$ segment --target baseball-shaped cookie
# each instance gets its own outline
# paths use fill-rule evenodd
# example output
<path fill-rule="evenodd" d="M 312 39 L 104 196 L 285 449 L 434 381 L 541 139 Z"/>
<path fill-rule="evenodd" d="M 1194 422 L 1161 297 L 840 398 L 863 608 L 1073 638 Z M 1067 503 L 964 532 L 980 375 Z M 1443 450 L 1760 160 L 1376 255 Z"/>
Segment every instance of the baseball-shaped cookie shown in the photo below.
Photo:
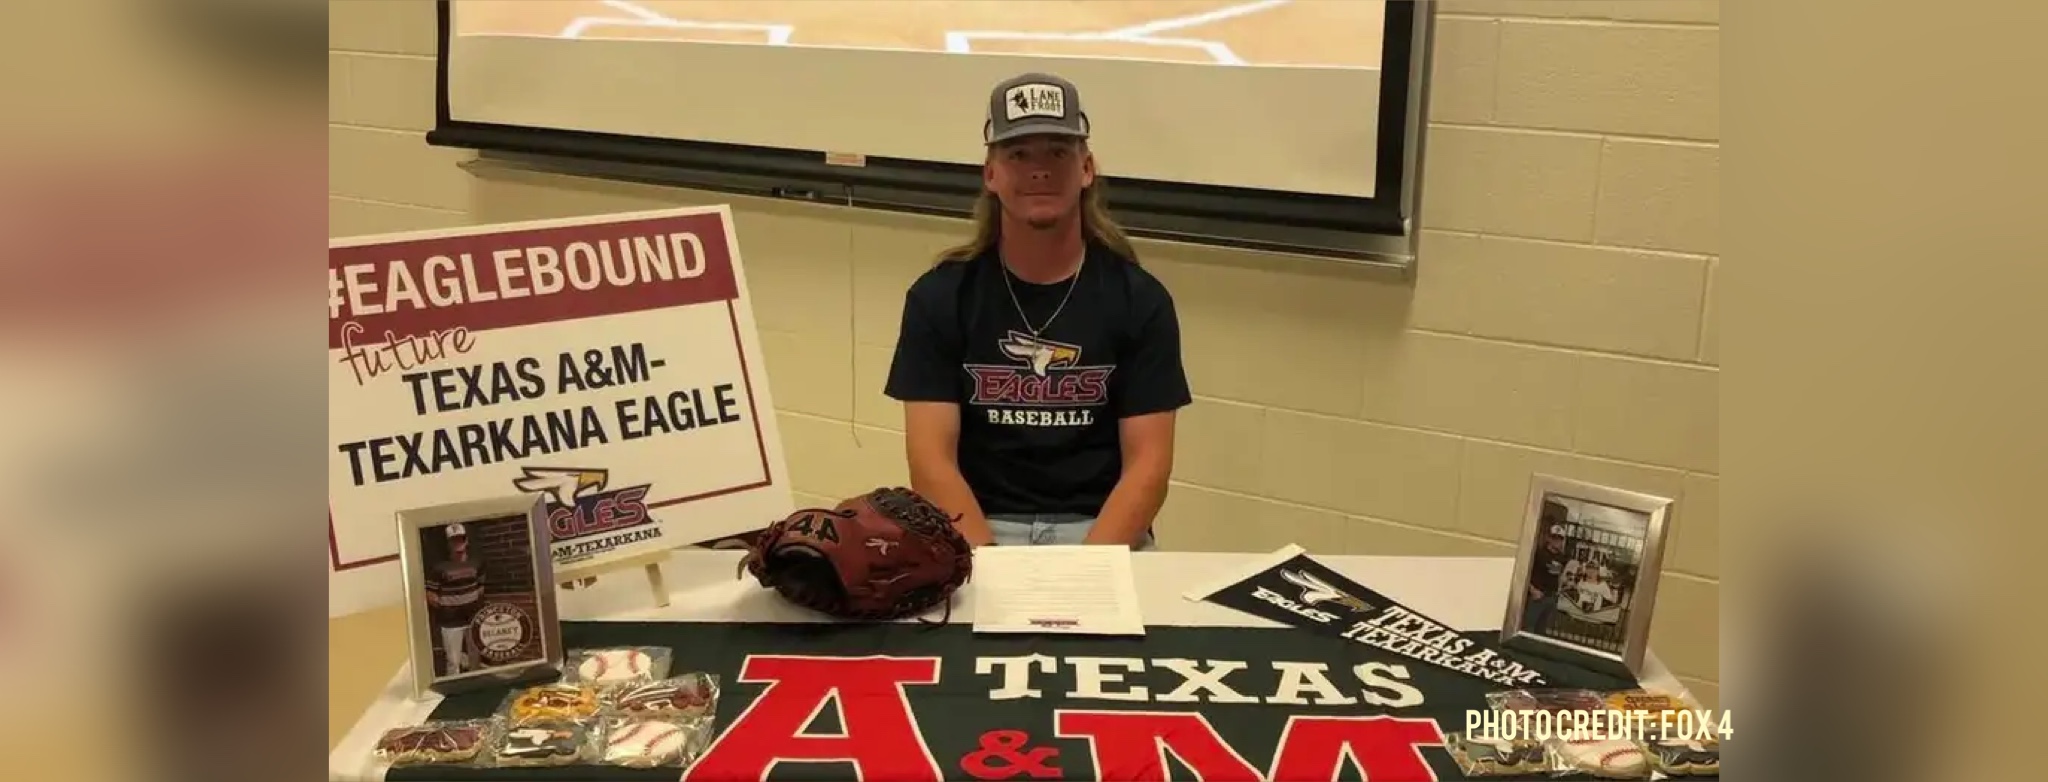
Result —
<path fill-rule="evenodd" d="M 683 759 L 682 754 L 689 742 L 690 732 L 686 727 L 672 722 L 656 720 L 637 720 L 618 723 L 609 734 L 603 760 L 609 764 L 632 767 L 653 767 L 672 764 Z"/>
<path fill-rule="evenodd" d="M 653 658 L 645 652 L 637 649 L 595 650 L 587 654 L 578 667 L 578 675 L 583 681 L 597 683 L 613 683 L 640 680 L 648 677 L 652 674 Z"/>
<path fill-rule="evenodd" d="M 1649 761 L 1646 755 L 1634 741 L 1608 739 L 1568 741 L 1558 750 L 1559 755 L 1576 769 L 1596 776 L 1625 779 L 1640 778 L 1646 775 Z"/>

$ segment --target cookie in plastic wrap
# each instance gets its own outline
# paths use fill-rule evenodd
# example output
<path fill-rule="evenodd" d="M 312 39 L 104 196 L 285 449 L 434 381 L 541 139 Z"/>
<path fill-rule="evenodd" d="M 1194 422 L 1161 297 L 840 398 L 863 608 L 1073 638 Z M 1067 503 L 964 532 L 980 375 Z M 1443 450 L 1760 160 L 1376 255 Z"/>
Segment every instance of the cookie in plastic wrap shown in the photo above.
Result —
<path fill-rule="evenodd" d="M 565 671 L 570 682 L 602 687 L 659 680 L 667 677 L 672 658 L 672 650 L 662 647 L 640 646 L 573 649 L 566 654 Z"/>
<path fill-rule="evenodd" d="M 590 764 L 595 757 L 601 741 L 592 723 L 567 720 L 547 719 L 507 725 L 495 745 L 492 760 L 498 767 L 540 767 Z"/>
<path fill-rule="evenodd" d="M 1553 735 L 1542 740 L 1554 759 L 1553 773 L 1589 775 L 1609 779 L 1640 779 L 1649 777 L 1649 759 L 1638 742 L 1627 736 L 1598 734 L 1589 736 Z M 1508 712 L 1604 712 L 1613 710 L 1605 693 L 1593 690 L 1564 688 L 1522 689 L 1489 693 L 1485 698 L 1495 710 Z M 1563 733 L 1570 726 L 1558 725 L 1553 730 Z"/>
<path fill-rule="evenodd" d="M 664 680 L 618 687 L 607 694 L 608 710 L 630 716 L 703 716 L 715 714 L 719 690 L 718 677 L 712 674 L 692 672 Z"/>
<path fill-rule="evenodd" d="M 613 717 L 605 719 L 604 748 L 599 759 L 602 764 L 634 768 L 684 767 L 695 761 L 712 740 L 710 721 L 704 718 L 668 717 Z"/>
<path fill-rule="evenodd" d="M 592 687 L 576 684 L 552 683 L 519 689 L 509 693 L 499 711 L 509 722 L 520 723 L 541 720 L 563 720 L 578 721 L 592 718 L 599 712 L 601 704 L 599 691 Z"/>
<path fill-rule="evenodd" d="M 1460 733 L 1446 734 L 1446 747 L 1464 775 L 1476 777 L 1491 776 L 1523 776 L 1543 773 L 1553 770 L 1550 754 L 1542 743 L 1532 740 L 1507 740 L 1489 737 L 1474 737 Z"/>
<path fill-rule="evenodd" d="M 474 763 L 487 741 L 491 723 L 486 720 L 462 720 L 458 721 L 436 721 L 388 730 L 381 736 L 374 749 L 375 756 L 395 767 L 418 765 L 468 765 Z"/>
<path fill-rule="evenodd" d="M 1720 756 L 1719 742 L 1711 740 L 1701 741 L 1653 737 L 1641 744 L 1654 770 L 1668 777 L 1697 776 L 1718 776 Z"/>

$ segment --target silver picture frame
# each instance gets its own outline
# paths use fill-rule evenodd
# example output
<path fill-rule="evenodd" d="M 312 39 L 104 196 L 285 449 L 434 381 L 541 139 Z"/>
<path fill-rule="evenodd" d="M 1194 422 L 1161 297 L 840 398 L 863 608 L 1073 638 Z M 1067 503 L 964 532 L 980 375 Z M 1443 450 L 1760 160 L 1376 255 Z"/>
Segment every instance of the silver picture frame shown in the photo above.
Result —
<path fill-rule="evenodd" d="M 414 694 L 419 699 L 560 676 L 564 657 L 544 494 L 519 494 L 403 510 L 396 514 Z"/>
<path fill-rule="evenodd" d="M 1501 638 L 1502 646 L 1611 675 L 1641 677 L 1670 521 L 1677 502 L 1671 498 L 1540 473 L 1531 478 Z"/>

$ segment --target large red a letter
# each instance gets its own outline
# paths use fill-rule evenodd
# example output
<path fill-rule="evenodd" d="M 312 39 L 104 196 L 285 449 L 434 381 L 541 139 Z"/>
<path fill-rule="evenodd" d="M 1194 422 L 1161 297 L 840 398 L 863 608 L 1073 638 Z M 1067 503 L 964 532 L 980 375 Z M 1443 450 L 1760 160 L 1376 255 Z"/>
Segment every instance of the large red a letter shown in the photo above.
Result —
<path fill-rule="evenodd" d="M 1200 713 L 1056 710 L 1055 715 L 1055 734 L 1061 738 L 1089 740 L 1094 771 L 1088 778 L 1102 782 L 1166 782 L 1168 751 L 1195 773 L 1200 782 L 1260 782 L 1260 773 L 1219 735 Z"/>
<path fill-rule="evenodd" d="M 1445 740 L 1437 723 L 1430 719 L 1404 719 L 1384 716 L 1356 717 L 1291 716 L 1281 735 L 1270 777 L 1271 782 L 1335 782 L 1347 756 L 1358 765 L 1362 778 L 1371 782 L 1435 782 L 1435 774 L 1420 754 L 1418 746 L 1442 744 Z"/>
<path fill-rule="evenodd" d="M 744 661 L 738 682 L 769 684 L 685 774 L 684 782 L 761 782 L 777 763 L 845 762 L 853 764 L 855 779 L 912 782 L 941 782 L 941 772 L 917 726 L 903 687 L 912 684 L 937 684 L 941 670 L 939 658 L 751 656 Z M 843 735 L 812 736 L 803 732 L 819 713 L 836 702 Z"/>

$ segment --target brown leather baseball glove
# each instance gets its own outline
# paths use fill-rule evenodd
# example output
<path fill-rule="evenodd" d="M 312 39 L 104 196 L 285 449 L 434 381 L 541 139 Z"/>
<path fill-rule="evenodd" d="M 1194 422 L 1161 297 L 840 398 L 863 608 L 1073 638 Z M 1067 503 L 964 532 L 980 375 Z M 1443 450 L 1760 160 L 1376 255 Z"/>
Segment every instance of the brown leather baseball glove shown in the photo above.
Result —
<path fill-rule="evenodd" d="M 744 570 L 791 602 L 844 620 L 885 621 L 922 613 L 944 603 L 950 619 L 950 598 L 972 575 L 971 547 L 955 528 L 951 516 L 907 488 L 883 488 L 846 500 L 833 509 L 807 508 L 769 526 L 755 539 L 742 563 Z"/>

